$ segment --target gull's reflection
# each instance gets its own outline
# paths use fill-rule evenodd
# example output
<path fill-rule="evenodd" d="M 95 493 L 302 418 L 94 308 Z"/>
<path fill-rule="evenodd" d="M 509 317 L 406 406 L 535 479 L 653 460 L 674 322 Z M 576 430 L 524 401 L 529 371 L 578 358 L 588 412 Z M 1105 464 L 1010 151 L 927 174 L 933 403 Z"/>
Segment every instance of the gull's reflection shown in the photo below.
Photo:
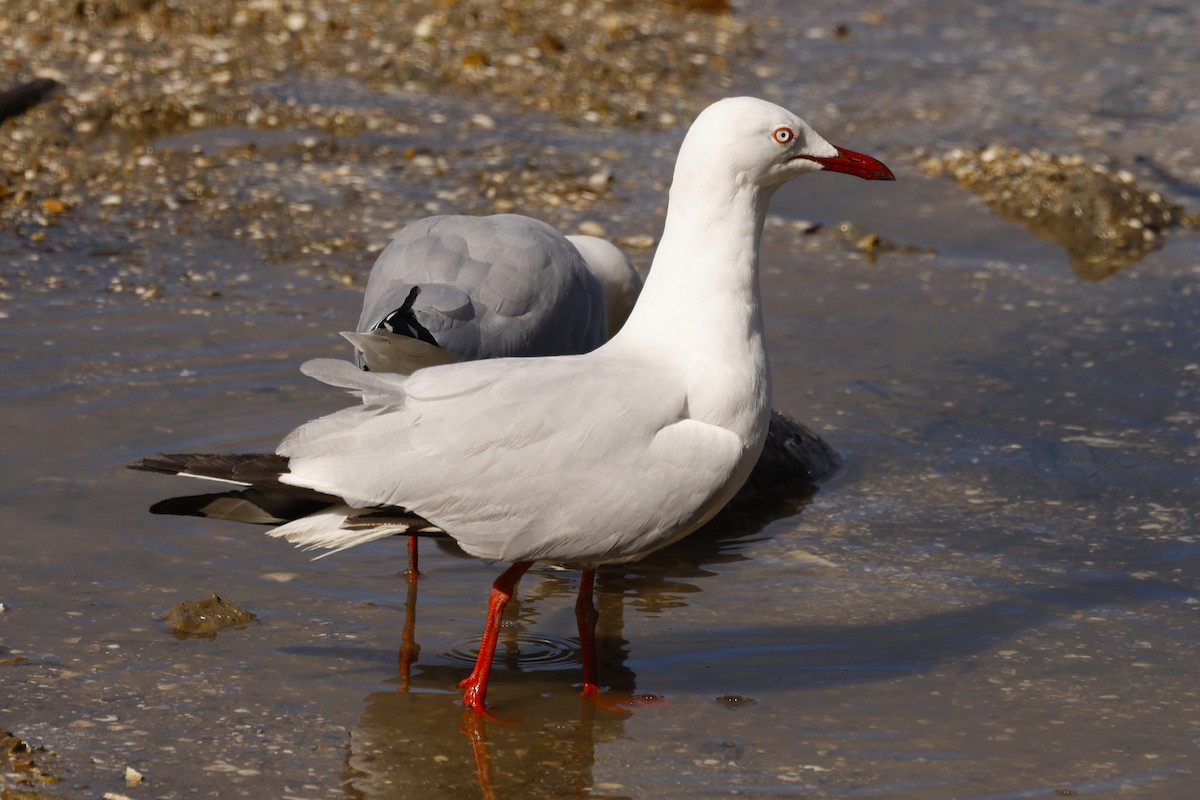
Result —
<path fill-rule="evenodd" d="M 625 797 L 618 787 L 595 786 L 593 770 L 597 745 L 623 737 L 626 715 L 599 708 L 588 700 L 561 691 L 562 674 L 558 671 L 525 676 L 538 678 L 509 688 L 519 715 L 511 725 L 497 724 L 464 709 L 452 693 L 378 692 L 368 695 L 365 711 L 351 733 L 343 778 L 346 796 L 356 798 L 420 798 L 425 799 L 482 797 L 486 800 L 557 798 L 584 796 L 614 800 Z"/>

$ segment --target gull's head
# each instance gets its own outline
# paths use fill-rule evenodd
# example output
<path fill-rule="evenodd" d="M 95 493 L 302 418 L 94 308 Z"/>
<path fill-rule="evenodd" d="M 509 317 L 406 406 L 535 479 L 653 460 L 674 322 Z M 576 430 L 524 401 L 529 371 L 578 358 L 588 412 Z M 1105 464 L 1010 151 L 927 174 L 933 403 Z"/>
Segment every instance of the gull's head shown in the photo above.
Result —
<path fill-rule="evenodd" d="M 753 97 L 734 97 L 716 102 L 702 112 L 690 128 L 680 152 L 678 169 L 698 169 L 730 175 L 738 184 L 752 183 L 764 188 L 774 188 L 795 177 L 822 170 L 847 174 L 870 180 L 894 180 L 893 172 L 875 158 L 830 144 L 795 114 L 777 105 Z"/>

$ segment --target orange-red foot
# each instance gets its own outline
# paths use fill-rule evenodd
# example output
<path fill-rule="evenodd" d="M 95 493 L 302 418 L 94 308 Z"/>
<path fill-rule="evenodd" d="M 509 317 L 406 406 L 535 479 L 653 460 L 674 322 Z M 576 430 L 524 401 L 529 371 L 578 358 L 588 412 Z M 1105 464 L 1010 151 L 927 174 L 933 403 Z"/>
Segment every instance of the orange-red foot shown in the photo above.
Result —
<path fill-rule="evenodd" d="M 460 688 L 465 688 L 463 702 L 466 716 L 494 723 L 506 727 L 518 727 L 515 721 L 502 718 L 491 712 L 483 701 L 483 697 L 476 684 L 470 683 L 470 677 L 460 682 Z"/>
<path fill-rule="evenodd" d="M 484 702 L 484 698 L 486 691 L 486 685 L 481 686 L 479 682 L 474 680 L 474 676 L 469 676 L 458 683 L 459 688 L 464 689 L 463 702 L 465 707 L 474 711 L 481 716 L 486 714 L 486 707 Z"/>

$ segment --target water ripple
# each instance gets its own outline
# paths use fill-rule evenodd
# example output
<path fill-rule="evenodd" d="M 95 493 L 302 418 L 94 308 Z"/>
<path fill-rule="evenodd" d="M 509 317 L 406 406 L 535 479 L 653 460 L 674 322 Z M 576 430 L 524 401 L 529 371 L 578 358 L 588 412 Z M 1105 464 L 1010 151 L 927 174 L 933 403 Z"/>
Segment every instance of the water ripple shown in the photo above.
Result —
<path fill-rule="evenodd" d="M 520 667 L 526 670 L 550 669 L 565 666 L 573 666 L 579 663 L 579 646 L 576 640 L 568 638 L 548 637 L 519 633 L 514 636 L 505 636 L 497 647 L 496 661 L 511 661 L 514 655 Z M 470 666 L 474 664 L 479 651 L 480 637 L 468 637 L 451 643 L 441 655 L 449 662 Z"/>

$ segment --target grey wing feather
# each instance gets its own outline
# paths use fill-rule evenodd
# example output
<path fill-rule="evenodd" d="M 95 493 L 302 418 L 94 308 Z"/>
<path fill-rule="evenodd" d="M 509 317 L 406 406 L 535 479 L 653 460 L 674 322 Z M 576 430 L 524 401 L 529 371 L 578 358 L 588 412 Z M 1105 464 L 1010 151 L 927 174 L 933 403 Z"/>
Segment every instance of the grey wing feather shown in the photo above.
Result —
<path fill-rule="evenodd" d="M 377 329 L 366 333 L 344 332 L 340 333 L 355 347 L 358 364 L 374 372 L 394 373 L 406 375 L 426 367 L 454 363 L 460 360 L 452 352 L 412 337 Z"/>
<path fill-rule="evenodd" d="M 361 334 L 372 330 L 409 299 L 414 286 L 419 291 L 411 301 L 412 318 L 445 349 L 464 359 L 579 353 L 594 349 L 608 338 L 600 285 L 575 247 L 548 225 L 517 214 L 486 217 L 447 216 L 426 218 L 406 226 L 377 259 L 366 287 L 363 310 L 357 329 Z"/>

